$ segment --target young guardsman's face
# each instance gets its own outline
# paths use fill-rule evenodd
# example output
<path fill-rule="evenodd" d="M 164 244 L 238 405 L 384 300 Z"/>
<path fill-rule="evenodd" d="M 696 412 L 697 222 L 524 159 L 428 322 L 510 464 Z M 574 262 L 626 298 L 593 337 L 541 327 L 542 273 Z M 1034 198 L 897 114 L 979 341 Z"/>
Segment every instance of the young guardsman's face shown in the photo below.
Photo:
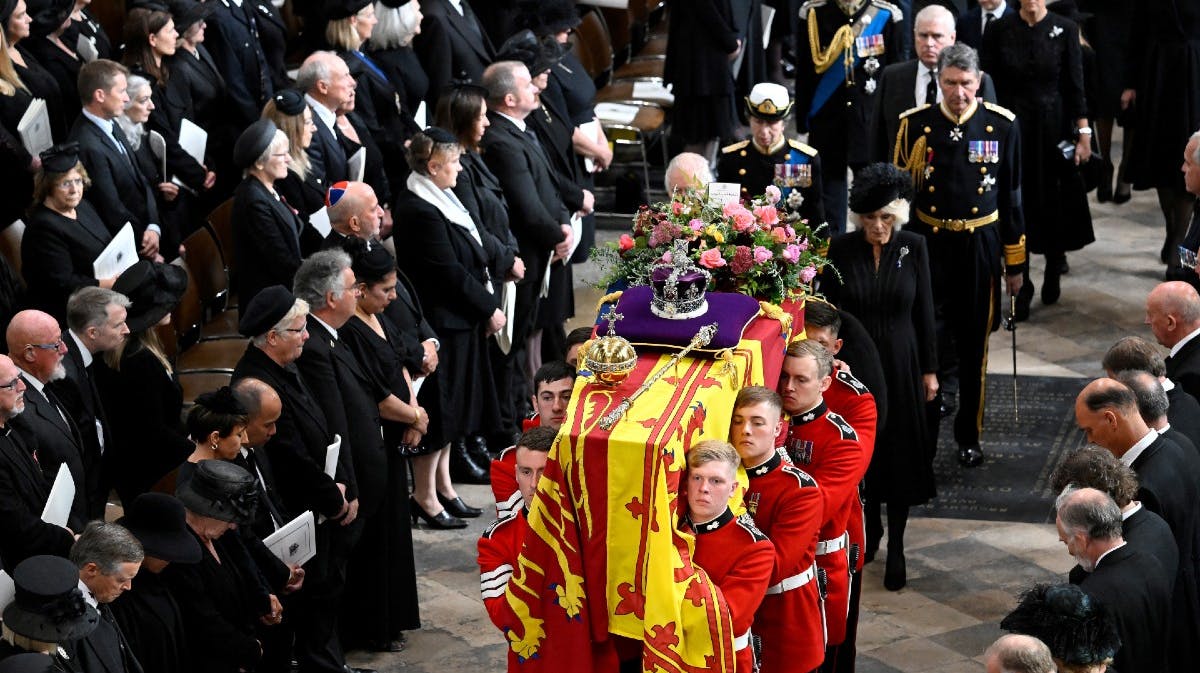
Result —
<path fill-rule="evenodd" d="M 730 441 L 738 452 L 745 466 L 752 467 L 759 465 L 766 461 L 775 449 L 775 439 L 781 430 L 783 422 L 780 409 L 766 402 L 760 402 L 735 408 L 732 416 Z"/>

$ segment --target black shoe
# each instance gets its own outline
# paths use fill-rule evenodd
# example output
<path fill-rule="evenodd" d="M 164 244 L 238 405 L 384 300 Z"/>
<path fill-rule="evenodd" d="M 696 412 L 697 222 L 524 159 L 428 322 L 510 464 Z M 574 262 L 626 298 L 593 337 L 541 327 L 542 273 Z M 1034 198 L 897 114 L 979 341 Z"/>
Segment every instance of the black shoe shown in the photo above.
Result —
<path fill-rule="evenodd" d="M 890 549 L 888 551 L 884 579 L 884 587 L 890 591 L 898 591 L 906 585 L 906 560 L 902 550 L 894 552 Z"/>
<path fill-rule="evenodd" d="M 1041 298 L 1044 305 L 1053 305 L 1058 301 L 1061 295 L 1060 276 L 1058 263 L 1052 260 L 1048 262 L 1041 292 Z"/>
<path fill-rule="evenodd" d="M 449 466 L 452 481 L 459 483 L 485 485 L 490 483 L 489 473 L 476 464 L 470 457 L 468 450 L 462 441 L 451 443 Z"/>
<path fill-rule="evenodd" d="M 1064 254 L 1059 264 L 1059 271 L 1060 275 L 1065 275 L 1069 273 L 1070 267 L 1067 259 Z"/>
<path fill-rule="evenodd" d="M 452 499 L 446 497 L 438 493 L 437 497 L 439 501 L 445 508 L 449 512 L 454 516 L 461 518 L 476 518 L 480 516 L 484 510 L 467 505 L 460 496 Z"/>
<path fill-rule="evenodd" d="M 970 468 L 976 467 L 982 463 L 984 459 L 984 454 L 979 444 L 965 446 L 961 444 L 958 449 L 958 461 L 963 467 Z"/>
<path fill-rule="evenodd" d="M 1123 204 L 1131 200 L 1131 185 L 1128 183 L 1118 183 L 1112 197 L 1112 203 L 1118 205 Z"/>
<path fill-rule="evenodd" d="M 457 529 L 466 528 L 468 523 L 456 517 L 452 516 L 444 509 L 436 515 L 430 515 L 417 503 L 415 499 L 410 497 L 410 507 L 412 514 L 412 519 L 414 526 L 419 519 L 424 520 L 427 525 L 431 528 L 438 529 Z"/>
<path fill-rule="evenodd" d="M 1030 307 L 1032 300 L 1034 289 L 1032 282 L 1026 281 L 1018 292 L 1014 312 L 1014 318 L 1016 322 L 1028 321 L 1030 314 Z"/>
<path fill-rule="evenodd" d="M 483 436 L 477 435 L 466 438 L 465 444 L 469 456 L 474 463 L 486 471 L 490 469 L 490 465 L 493 457 L 486 440 Z"/>
<path fill-rule="evenodd" d="M 378 641 L 372 641 L 367 643 L 367 647 L 372 651 L 384 653 L 396 653 L 403 652 L 406 647 L 405 639 L 401 638 L 396 640 Z"/>
<path fill-rule="evenodd" d="M 1114 168 L 1110 160 L 1106 158 L 1101 169 L 1097 186 L 1097 199 L 1101 204 L 1112 200 L 1113 196 L 1113 190 L 1112 186 L 1113 180 Z"/>

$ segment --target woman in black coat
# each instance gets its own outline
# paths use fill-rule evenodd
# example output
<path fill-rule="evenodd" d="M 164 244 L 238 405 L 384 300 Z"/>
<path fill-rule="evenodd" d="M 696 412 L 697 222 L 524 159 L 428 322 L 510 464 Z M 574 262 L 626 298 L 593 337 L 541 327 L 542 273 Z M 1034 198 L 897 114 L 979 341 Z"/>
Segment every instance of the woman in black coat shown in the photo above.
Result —
<path fill-rule="evenodd" d="M 369 56 L 384 72 L 400 96 L 401 107 L 415 117 L 420 106 L 426 98 L 429 86 L 429 79 L 418 59 L 412 46 L 412 40 L 419 34 L 422 16 L 418 0 L 381 0 L 374 5 L 378 21 L 366 46 Z M 431 111 L 426 111 L 425 119 L 429 120 Z"/>
<path fill-rule="evenodd" d="M 101 25 L 86 7 L 91 4 L 91 0 L 75 0 L 73 12 L 70 17 L 71 22 L 64 34 L 64 41 L 69 45 L 76 45 L 81 36 L 89 42 L 95 50 L 98 58 L 112 59 L 116 53 L 111 41 Z"/>
<path fill-rule="evenodd" d="M 828 259 L 839 275 L 824 273 L 820 287 L 830 302 L 860 318 L 878 349 L 887 388 L 887 422 L 878 431 L 874 453 L 866 476 L 867 494 L 867 550 L 877 549 L 883 533 L 880 520 L 881 505 L 887 502 L 888 552 L 884 586 L 897 591 L 906 581 L 903 539 L 909 507 L 926 502 L 935 495 L 932 449 L 926 415 L 926 403 L 933 399 L 938 389 L 932 294 L 925 241 L 921 235 L 899 230 L 907 220 L 912 190 L 909 175 L 888 164 L 872 164 L 858 173 L 848 204 L 858 222 L 857 230 L 832 239 Z"/>
<path fill-rule="evenodd" d="M 397 248 L 399 266 L 414 284 L 429 321 L 440 341 L 439 364 L 441 399 L 426 405 L 444 420 L 444 441 L 455 445 L 490 428 L 499 414 L 486 339 L 505 325 L 489 269 L 498 247 L 496 240 L 476 224 L 461 201 L 447 193 L 457 182 L 461 149 L 454 135 L 435 126 L 414 136 L 407 155 L 412 172 L 407 182 L 408 190 L 396 204 L 397 240 L 405 243 Z"/>
<path fill-rule="evenodd" d="M 301 262 L 300 237 L 305 224 L 292 208 L 281 200 L 273 183 L 287 177 L 290 160 L 288 138 L 269 120 L 259 120 L 242 133 L 234 149 L 234 164 L 246 170 L 246 176 L 235 191 L 232 223 L 235 240 L 234 253 L 239 276 L 236 280 L 240 301 L 248 302 L 262 289 L 276 284 L 290 287 Z"/>
<path fill-rule="evenodd" d="M 28 291 L 29 306 L 53 315 L 62 322 L 65 317 L 67 300 L 71 293 L 83 286 L 112 287 L 117 277 L 96 280 L 92 263 L 103 251 L 112 238 L 96 211 L 81 197 L 89 183 L 86 171 L 77 156 L 75 142 L 52 148 L 43 154 L 42 169 L 37 176 L 33 195 L 35 202 L 27 216 L 27 227 L 22 242 L 22 271 Z"/>
<path fill-rule="evenodd" d="M 670 0 L 671 7 L 664 75 L 665 83 L 672 84 L 676 102 L 673 108 L 673 136 L 687 150 L 710 156 L 711 145 L 719 139 L 731 136 L 736 124 L 733 77 L 730 64 L 742 47 L 739 41 L 730 0 Z"/>
<path fill-rule="evenodd" d="M 77 95 L 69 95 L 77 89 L 78 73 L 83 62 L 75 51 L 75 45 L 64 41 L 63 34 L 70 24 L 69 15 L 74 6 L 73 0 L 35 0 L 28 5 L 32 20 L 30 39 L 24 40 L 24 46 L 55 79 L 62 96 L 63 112 L 68 122 L 79 115 L 82 104 Z"/>

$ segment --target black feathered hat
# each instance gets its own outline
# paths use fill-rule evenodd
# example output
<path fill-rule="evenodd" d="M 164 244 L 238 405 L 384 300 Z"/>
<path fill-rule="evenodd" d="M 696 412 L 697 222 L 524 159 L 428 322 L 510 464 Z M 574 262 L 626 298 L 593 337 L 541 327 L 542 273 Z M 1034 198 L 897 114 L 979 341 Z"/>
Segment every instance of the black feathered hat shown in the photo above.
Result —
<path fill-rule="evenodd" d="M 1115 624 L 1100 604 L 1076 585 L 1066 584 L 1053 585 L 1037 584 L 1021 596 L 1017 607 L 1001 621 L 1000 626 L 1007 631 L 1033 636 L 1044 642 L 1057 660 L 1076 665 L 1088 665 L 1111 662 L 1121 643 Z"/>
<path fill-rule="evenodd" d="M 537 36 L 542 37 L 573 29 L 581 23 L 580 15 L 573 0 L 522 0 L 518 5 L 518 9 L 514 25 L 520 28 L 526 28 L 532 30 Z"/>
<path fill-rule="evenodd" d="M 850 191 L 848 204 L 851 212 L 858 214 L 872 213 L 899 199 L 911 201 L 913 196 L 912 182 L 909 173 L 889 163 L 874 163 L 863 168 L 856 174 Z"/>

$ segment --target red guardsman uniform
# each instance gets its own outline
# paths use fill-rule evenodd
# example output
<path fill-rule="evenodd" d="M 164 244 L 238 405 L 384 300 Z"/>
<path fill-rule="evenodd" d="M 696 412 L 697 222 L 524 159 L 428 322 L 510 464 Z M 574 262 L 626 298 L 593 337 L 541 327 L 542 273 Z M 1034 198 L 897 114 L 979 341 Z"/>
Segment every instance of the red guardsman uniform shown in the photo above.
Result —
<path fill-rule="evenodd" d="M 777 451 L 765 463 L 747 469 L 749 484 L 745 499 L 748 511 L 754 518 L 756 524 L 775 544 L 775 566 L 765 598 L 755 616 L 754 630 L 762 642 L 762 671 L 774 673 L 786 672 L 807 673 L 820 666 L 824 658 L 825 633 L 821 591 L 816 576 L 815 554 L 823 513 L 823 499 L 816 480 L 800 469 L 786 463 Z"/>
<path fill-rule="evenodd" d="M 729 607 L 735 635 L 736 673 L 754 673 L 754 650 L 750 641 L 750 628 L 772 578 L 775 562 L 775 546 L 756 526 L 752 518 L 745 514 L 736 518 L 728 508 L 723 514 L 712 521 L 692 526 L 695 536 L 695 548 L 693 562 L 703 568 L 722 593 Z"/>
<path fill-rule="evenodd" d="M 877 424 L 877 409 L 873 395 L 867 388 L 847 370 L 840 370 L 836 374 L 830 387 L 823 395 L 828 408 L 842 417 L 856 431 L 863 454 L 863 462 L 857 479 L 861 483 L 873 453 Z M 861 499 L 857 499 L 851 506 L 847 527 L 851 549 L 850 557 L 854 564 L 853 572 L 861 572 L 864 561 L 865 538 L 864 521 Z"/>
<path fill-rule="evenodd" d="M 509 516 L 495 521 L 486 529 L 477 546 L 481 581 L 481 595 L 490 619 L 503 632 L 507 632 L 515 620 L 505 596 L 506 589 L 520 554 L 528 525 L 524 509 L 519 503 L 517 511 Z M 517 671 L 518 662 L 516 654 L 508 648 L 508 671 Z"/>
<path fill-rule="evenodd" d="M 811 474 L 819 484 L 824 503 L 824 513 L 817 550 L 817 565 L 824 571 L 827 581 L 827 593 L 825 607 L 829 645 L 839 645 L 845 638 L 850 582 L 847 525 L 851 510 L 858 501 L 858 485 L 866 469 L 862 448 L 855 430 L 839 415 L 830 411 L 823 400 L 815 408 L 792 418 L 785 446 L 793 464 Z"/>
<path fill-rule="evenodd" d="M 489 477 L 497 508 L 497 515 L 499 519 L 505 519 L 521 509 L 525 505 L 516 480 L 516 457 L 515 444 L 503 450 L 490 464 Z M 533 418 L 523 420 L 523 431 L 540 426 L 540 419 L 536 414 Z"/>

